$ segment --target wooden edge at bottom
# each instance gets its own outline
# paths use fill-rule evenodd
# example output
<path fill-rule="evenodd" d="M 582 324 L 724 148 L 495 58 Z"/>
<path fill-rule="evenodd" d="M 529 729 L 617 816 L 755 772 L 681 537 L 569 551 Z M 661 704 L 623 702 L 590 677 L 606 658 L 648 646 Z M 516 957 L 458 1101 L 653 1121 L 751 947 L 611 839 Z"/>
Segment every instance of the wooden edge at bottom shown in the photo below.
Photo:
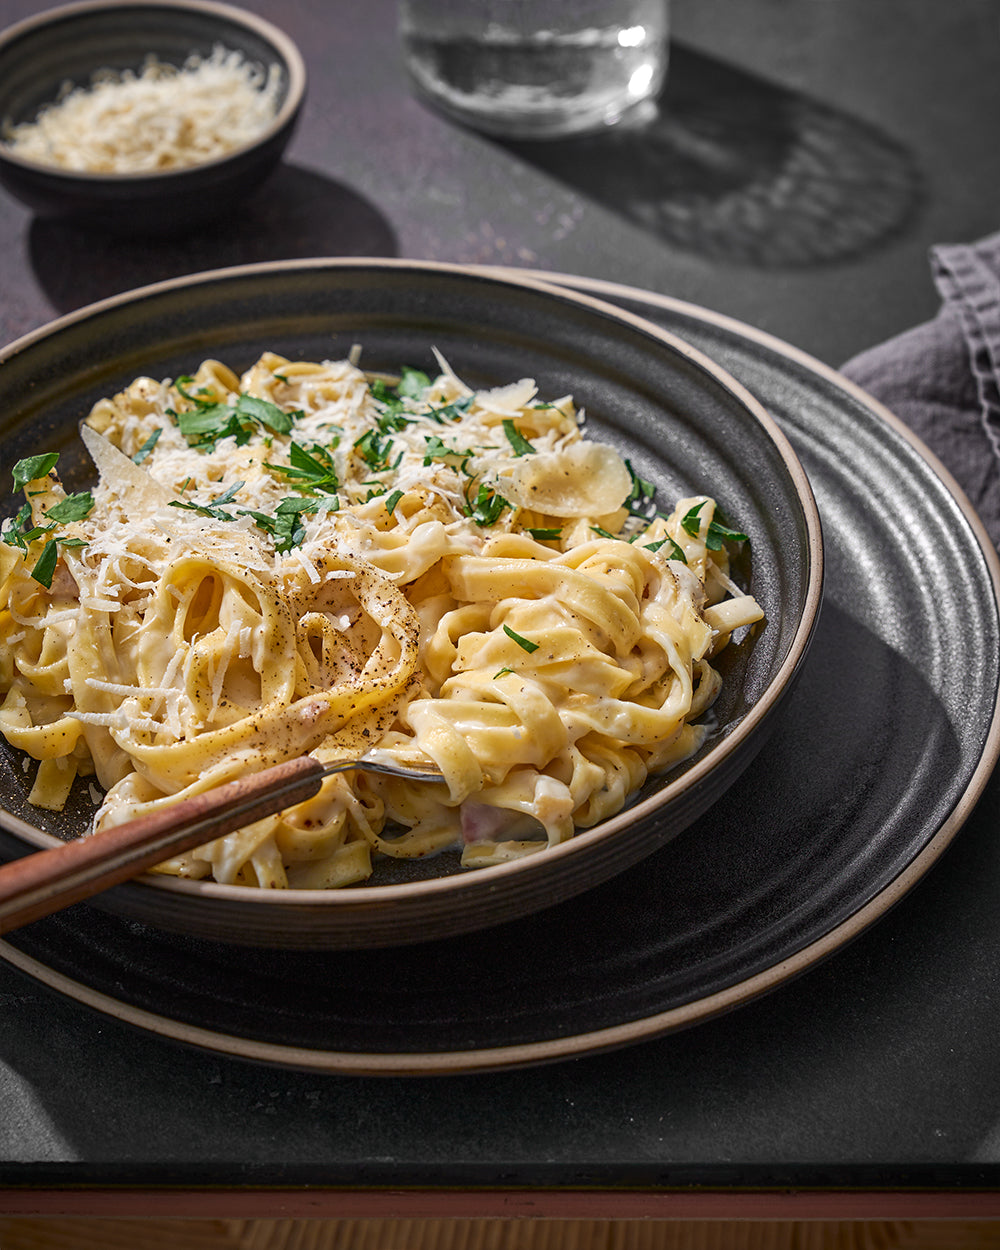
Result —
<path fill-rule="evenodd" d="M 1000 1191 L 913 1190 L 704 1190 L 664 1191 L 478 1190 L 445 1191 L 392 1189 L 361 1190 L 321 1189 L 118 1189 L 114 1188 L 31 1189 L 0 1189 L 0 1216 L 51 1216 L 237 1218 L 561 1219 L 565 1220 L 678 1219 L 803 1220 L 1000 1219 Z"/>

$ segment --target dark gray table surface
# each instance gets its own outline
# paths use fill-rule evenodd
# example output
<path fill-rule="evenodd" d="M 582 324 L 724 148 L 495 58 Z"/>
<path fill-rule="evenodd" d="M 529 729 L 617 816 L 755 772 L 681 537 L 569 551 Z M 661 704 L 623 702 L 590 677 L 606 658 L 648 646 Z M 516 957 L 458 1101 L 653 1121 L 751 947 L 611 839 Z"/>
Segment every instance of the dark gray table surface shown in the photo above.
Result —
<path fill-rule="evenodd" d="M 0 193 L 0 341 L 6 342 L 94 299 L 177 274 L 250 261 L 319 255 L 379 255 L 510 265 L 615 280 L 689 300 L 767 330 L 832 365 L 933 314 L 937 305 L 925 258 L 932 242 L 973 240 L 1000 225 L 1000 26 L 991 0 L 803 0 L 675 0 L 672 74 L 655 140 L 607 147 L 503 145 L 451 124 L 412 98 L 398 63 L 392 0 L 248 0 L 301 42 L 311 78 L 307 107 L 285 163 L 237 221 L 157 246 L 96 238 L 38 220 Z M 1000 850 L 997 838 L 1000 788 L 993 786 L 941 862 L 888 916 L 832 959 L 769 996 L 711 1023 L 627 1050 L 534 1069 L 457 1078 L 367 1079 L 291 1072 L 193 1051 L 91 1013 L 0 963 L 0 1186 L 66 1188 L 82 1185 L 416 1188 L 433 1197 L 478 1186 L 614 1192 L 698 1186 L 992 1190 L 1000 1177 Z M 0 0 L 2 26 L 45 7 L 34 0 Z"/>

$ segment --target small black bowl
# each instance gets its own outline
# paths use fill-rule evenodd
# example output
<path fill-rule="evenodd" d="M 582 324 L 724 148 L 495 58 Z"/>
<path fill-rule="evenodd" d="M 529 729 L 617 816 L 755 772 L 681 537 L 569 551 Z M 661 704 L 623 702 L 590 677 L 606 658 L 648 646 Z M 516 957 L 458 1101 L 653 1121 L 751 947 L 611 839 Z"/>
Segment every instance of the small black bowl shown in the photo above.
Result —
<path fill-rule="evenodd" d="M 148 55 L 180 67 L 192 53 L 208 55 L 218 43 L 267 68 L 276 63 L 282 72 L 279 102 L 274 120 L 251 142 L 220 158 L 185 167 L 154 172 L 94 174 L 69 170 L 23 158 L 0 138 L 0 184 L 41 216 L 71 218 L 86 225 L 122 235 L 179 233 L 234 206 L 271 172 L 291 138 L 305 95 L 306 73 L 302 57 L 292 40 L 267 21 L 237 8 L 209 0 L 84 0 L 25 20 L 0 33 L 0 127 L 34 120 L 41 106 L 56 100 L 65 83 L 88 88 L 95 70 L 140 70 Z"/>

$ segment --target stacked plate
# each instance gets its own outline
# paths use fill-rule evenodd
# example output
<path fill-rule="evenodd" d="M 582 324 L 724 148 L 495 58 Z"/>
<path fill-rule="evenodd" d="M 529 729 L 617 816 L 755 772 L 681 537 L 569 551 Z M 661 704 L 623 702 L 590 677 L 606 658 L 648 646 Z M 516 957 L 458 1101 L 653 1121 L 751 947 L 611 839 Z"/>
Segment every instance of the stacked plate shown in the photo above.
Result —
<path fill-rule="evenodd" d="M 77 424 L 93 402 L 142 374 L 168 378 L 191 372 L 207 354 L 244 368 L 266 348 L 297 359 L 340 358 L 359 342 L 369 370 L 432 365 L 436 348 L 469 384 L 488 387 L 530 375 L 544 395 L 572 394 L 587 413 L 589 435 L 615 445 L 664 499 L 710 493 L 750 536 L 747 588 L 763 606 L 767 625 L 726 671 L 712 736 L 684 767 L 647 783 L 624 812 L 542 854 L 469 872 L 441 856 L 410 877 L 378 872 L 369 885 L 331 892 L 269 891 L 149 876 L 20 931 L 0 945 L 9 961 L 75 997 L 141 1025 L 203 1046 L 288 1064 L 342 1071 L 403 1072 L 507 1066 L 636 1041 L 738 1004 L 822 957 L 871 921 L 928 868 L 962 823 L 996 758 L 998 624 L 995 559 L 962 495 L 890 416 L 830 372 L 774 341 L 704 311 L 621 288 L 557 278 L 400 261 L 317 261 L 229 269 L 144 289 L 83 310 L 10 346 L 0 371 L 4 473 L 22 456 L 60 446 L 84 485 L 85 463 L 73 451 Z M 28 803 L 21 761 L 10 751 L 3 759 L 2 854 L 13 856 L 80 832 L 90 812 L 89 798 L 44 822 Z"/>

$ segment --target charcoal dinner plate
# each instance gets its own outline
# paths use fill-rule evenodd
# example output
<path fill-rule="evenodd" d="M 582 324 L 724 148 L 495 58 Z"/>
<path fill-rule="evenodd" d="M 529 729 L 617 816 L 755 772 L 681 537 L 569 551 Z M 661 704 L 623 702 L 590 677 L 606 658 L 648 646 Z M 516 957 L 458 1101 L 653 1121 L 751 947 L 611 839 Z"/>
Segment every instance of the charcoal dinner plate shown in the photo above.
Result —
<path fill-rule="evenodd" d="M 993 549 L 962 495 L 929 454 L 892 416 L 832 371 L 765 334 L 687 304 L 625 288 L 554 277 L 641 312 L 720 362 L 763 401 L 787 435 L 809 474 L 823 521 L 827 558 L 824 612 L 798 683 L 755 763 L 688 829 L 637 865 L 587 893 L 526 918 L 461 938 L 396 949 L 319 954 L 256 952 L 248 975 L 245 954 L 228 945 L 169 936 L 84 906 L 25 928 L 0 945 L 3 956 L 32 977 L 92 1008 L 154 1033 L 225 1054 L 312 1070 L 376 1074 L 453 1073 L 546 1062 L 645 1040 L 738 1007 L 833 954 L 881 916 L 923 876 L 957 835 L 985 785 L 998 754 L 998 564 Z"/>
<path fill-rule="evenodd" d="M 808 481 L 787 439 L 757 400 L 709 359 L 653 324 L 584 295 L 456 266 L 403 261 L 331 260 L 247 266 L 168 282 L 98 304 L 44 328 L 0 354 L 0 482 L 21 456 L 65 445 L 59 471 L 73 490 L 90 482 L 76 427 L 95 399 L 116 392 L 141 373 L 161 378 L 194 372 L 204 356 L 216 357 L 242 372 L 268 348 L 295 359 L 344 358 L 358 343 L 365 368 L 393 371 L 408 363 L 433 372 L 435 348 L 469 384 L 489 387 L 533 376 L 542 396 L 575 395 L 591 438 L 615 443 L 669 508 L 678 497 L 709 493 L 750 538 L 743 578 L 765 612 L 766 623 L 720 656 L 723 690 L 711 710 L 712 728 L 700 752 L 667 775 L 649 778 L 626 810 L 542 853 L 472 871 L 461 869 L 457 851 L 410 860 L 380 859 L 368 883 L 339 890 L 267 890 L 155 875 L 111 889 L 93 903 L 129 918 L 188 936 L 267 947 L 363 949 L 447 937 L 514 919 L 589 889 L 651 854 L 703 813 L 731 784 L 760 749 L 794 683 L 815 630 L 822 585 L 821 527 Z M 46 813 L 26 802 L 34 771 L 10 748 L 0 750 L 0 825 L 8 834 L 0 855 L 41 847 L 85 830 L 94 812 L 89 784 L 81 783 L 64 813 Z"/>

